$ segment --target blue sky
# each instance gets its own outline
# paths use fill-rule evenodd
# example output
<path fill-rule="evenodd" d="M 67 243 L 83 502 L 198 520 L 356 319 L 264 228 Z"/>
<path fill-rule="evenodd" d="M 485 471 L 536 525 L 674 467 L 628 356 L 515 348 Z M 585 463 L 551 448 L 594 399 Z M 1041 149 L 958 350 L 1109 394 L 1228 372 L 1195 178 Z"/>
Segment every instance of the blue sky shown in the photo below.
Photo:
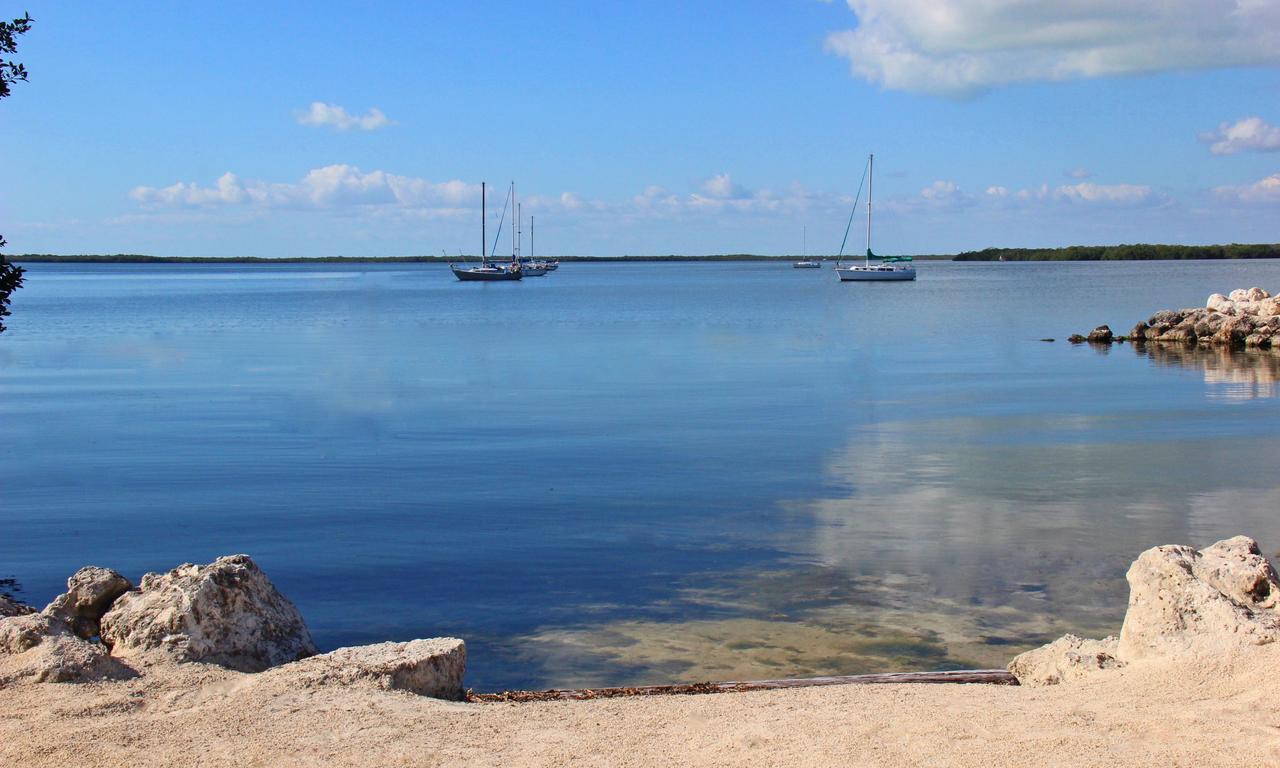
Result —
<path fill-rule="evenodd" d="M 293 256 L 475 253 L 479 236 L 479 182 L 503 192 L 514 178 L 527 216 L 537 216 L 537 252 L 588 254 L 799 252 L 805 226 L 811 251 L 835 251 L 868 153 L 876 153 L 876 251 L 907 253 L 953 252 L 970 248 L 1135 242 L 1280 242 L 1280 0 L 1170 0 L 1166 3 L 957 0 L 796 0 L 622 4 L 585 2 L 328 4 L 12 3 L 0 0 L 0 16 L 30 12 L 37 22 L 18 50 L 32 77 L 0 105 L 0 226 L 11 252 Z"/>

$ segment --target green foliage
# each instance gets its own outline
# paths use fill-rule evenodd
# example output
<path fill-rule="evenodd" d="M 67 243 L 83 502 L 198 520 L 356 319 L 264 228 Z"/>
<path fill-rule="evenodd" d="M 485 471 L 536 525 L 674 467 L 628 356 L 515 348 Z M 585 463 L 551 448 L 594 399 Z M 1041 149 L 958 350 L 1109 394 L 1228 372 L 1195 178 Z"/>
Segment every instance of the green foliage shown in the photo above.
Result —
<path fill-rule="evenodd" d="M 3 319 L 11 314 L 9 307 L 11 294 L 22 285 L 24 270 L 19 266 L 9 263 L 4 257 L 0 255 L 0 334 L 6 329 Z M 0 235 L 0 248 L 6 244 L 4 238 Z"/>
<path fill-rule="evenodd" d="M 1195 246 L 1185 245 L 1138 244 L 1123 244 L 1110 246 L 1074 246 L 1062 248 L 1029 249 L 1023 248 L 988 248 L 983 250 L 960 253 L 954 257 L 955 261 L 1086 261 L 1141 260 L 1232 259 L 1280 258 L 1280 244 L 1240 244 Z"/>
<path fill-rule="evenodd" d="M 24 17 L 15 19 L 11 22 L 0 22 L 0 54 L 12 54 L 16 52 L 16 36 L 27 32 L 30 28 L 32 20 L 28 13 Z M 19 63 L 0 58 L 0 99 L 8 96 L 10 92 L 10 85 L 15 82 L 27 80 L 27 72 L 24 66 Z"/>
<path fill-rule="evenodd" d="M 0 334 L 6 329 L 2 319 L 10 314 L 9 306 L 11 293 L 23 284 L 23 269 L 10 263 L 0 254 Z M 32 20 L 28 13 L 21 18 L 15 19 L 11 22 L 0 22 L 0 53 L 11 54 L 16 52 L 16 36 L 29 31 Z M 27 80 L 27 72 L 23 64 L 0 58 L 0 100 L 10 94 L 10 84 Z M 0 249 L 7 243 L 0 235 Z"/>

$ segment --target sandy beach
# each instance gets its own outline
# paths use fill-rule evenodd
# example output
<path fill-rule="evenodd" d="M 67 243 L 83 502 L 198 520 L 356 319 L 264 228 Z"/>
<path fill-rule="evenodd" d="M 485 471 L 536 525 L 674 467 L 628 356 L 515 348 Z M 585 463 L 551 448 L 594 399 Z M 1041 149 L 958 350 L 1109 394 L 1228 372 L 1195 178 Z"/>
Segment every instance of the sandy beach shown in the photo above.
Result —
<path fill-rule="evenodd" d="M 298 688 L 285 682 L 201 664 L 153 666 L 135 680 L 84 684 L 17 684 L 0 691 L 0 764 L 17 766 L 316 765 L 372 766 L 393 765 L 579 765 L 644 766 L 660 764 L 782 766 L 818 765 L 949 766 L 1228 766 L 1280 764 L 1280 645 L 1250 649 L 1220 663 L 1155 661 L 1102 672 L 1070 684 L 1038 688 L 974 685 L 865 685 L 729 694 L 516 704 L 476 704 L 447 702 L 365 686 Z"/>

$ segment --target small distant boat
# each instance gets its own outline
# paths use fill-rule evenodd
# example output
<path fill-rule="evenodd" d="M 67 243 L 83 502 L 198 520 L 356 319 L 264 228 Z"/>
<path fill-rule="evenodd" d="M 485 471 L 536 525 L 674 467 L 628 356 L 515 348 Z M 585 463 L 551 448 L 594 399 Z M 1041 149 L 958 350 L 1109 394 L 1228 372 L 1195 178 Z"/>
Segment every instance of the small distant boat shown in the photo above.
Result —
<path fill-rule="evenodd" d="M 533 245 L 533 218 L 531 215 L 530 226 L 530 248 L 531 254 L 529 258 L 520 257 L 519 262 L 525 277 L 531 277 L 544 276 L 550 270 L 546 262 L 537 260 L 532 257 Z M 519 216 L 520 206 L 517 206 L 518 216 Z M 522 244 L 522 233 L 519 237 Z M 522 217 L 518 220 L 522 221 Z"/>
<path fill-rule="evenodd" d="M 916 279 L 916 271 L 909 256 L 891 257 L 883 258 L 875 255 L 871 247 L 873 154 L 868 158 L 867 175 L 868 200 L 867 205 L 867 249 L 863 265 L 840 266 L 837 259 L 836 271 L 841 281 L 912 281 Z M 881 263 L 871 264 L 873 259 Z M 846 240 L 849 233 L 846 228 Z M 855 212 L 857 203 L 855 198 Z"/>
<path fill-rule="evenodd" d="M 822 264 L 819 260 L 809 259 L 807 256 L 807 226 L 804 231 L 804 247 L 802 259 L 793 263 L 793 268 L 802 269 L 806 269 L 821 268 Z"/>
<path fill-rule="evenodd" d="M 505 264 L 490 263 L 486 257 L 487 249 L 486 218 L 486 186 L 482 181 L 482 238 L 481 261 L 480 265 L 475 267 L 460 267 L 454 264 L 450 264 L 450 269 L 457 279 L 461 281 L 510 281 L 522 279 L 523 275 L 519 262 L 513 259 L 511 263 Z"/>

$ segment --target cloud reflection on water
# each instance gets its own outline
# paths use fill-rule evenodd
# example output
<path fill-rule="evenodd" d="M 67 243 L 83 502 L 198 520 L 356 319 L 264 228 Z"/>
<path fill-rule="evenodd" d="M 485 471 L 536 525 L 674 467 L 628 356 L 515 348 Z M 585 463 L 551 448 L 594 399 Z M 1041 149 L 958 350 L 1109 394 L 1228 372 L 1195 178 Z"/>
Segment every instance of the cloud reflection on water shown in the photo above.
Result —
<path fill-rule="evenodd" d="M 1025 418 L 1008 416 L 880 423 L 858 431 L 825 465 L 829 495 L 784 503 L 784 513 L 798 522 L 783 545 L 792 555 L 788 569 L 700 576 L 698 583 L 677 591 L 671 603 L 650 611 L 661 616 L 572 627 L 547 627 L 525 639 L 527 659 L 543 669 L 547 678 L 584 684 L 757 678 L 1002 665 L 1016 653 L 1067 632 L 1098 636 L 1119 631 L 1128 592 L 1122 575 L 1137 553 L 1157 543 L 1183 542 L 1201 545 L 1239 532 L 1280 543 L 1280 522 L 1274 515 L 1280 492 L 1256 477 L 1256 466 L 1275 466 L 1280 449 L 1267 439 L 1144 440 L 1159 433 L 1160 413 L 1137 415 L 1125 424 L 1126 439 L 1115 439 L 1113 413 L 1042 419 L 1052 440 L 1010 424 Z"/>

